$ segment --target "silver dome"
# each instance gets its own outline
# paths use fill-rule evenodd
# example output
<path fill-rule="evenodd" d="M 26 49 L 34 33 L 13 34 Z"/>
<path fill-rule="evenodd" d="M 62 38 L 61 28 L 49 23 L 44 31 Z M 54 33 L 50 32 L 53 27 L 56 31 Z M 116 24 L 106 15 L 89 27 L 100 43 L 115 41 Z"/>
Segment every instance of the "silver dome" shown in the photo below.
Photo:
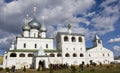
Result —
<path fill-rule="evenodd" d="M 40 22 L 38 21 L 34 18 L 33 20 L 28 23 L 30 25 L 31 29 L 39 29 L 40 27 Z"/>
<path fill-rule="evenodd" d="M 29 31 L 30 30 L 30 26 L 27 24 L 26 26 L 26 23 L 23 27 L 23 30 L 25 30 Z"/>
<path fill-rule="evenodd" d="M 46 32 L 48 30 L 45 28 L 46 27 L 42 25 L 40 29 L 41 32 Z"/>

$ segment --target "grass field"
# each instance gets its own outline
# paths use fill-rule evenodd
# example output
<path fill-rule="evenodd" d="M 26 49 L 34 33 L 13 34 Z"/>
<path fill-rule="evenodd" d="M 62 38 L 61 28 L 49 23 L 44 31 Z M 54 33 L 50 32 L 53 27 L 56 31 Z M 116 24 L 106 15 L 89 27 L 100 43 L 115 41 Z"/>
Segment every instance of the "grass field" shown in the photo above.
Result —
<path fill-rule="evenodd" d="M 75 73 L 120 73 L 120 64 L 113 64 L 115 65 L 111 65 L 99 66 L 95 67 L 91 66 L 87 68 L 86 66 L 84 69 L 84 71 L 79 71 L 81 70 L 77 67 L 76 66 L 77 69 Z M 42 71 L 38 71 L 34 69 L 27 69 L 27 71 L 26 72 L 22 72 L 22 70 L 16 70 L 16 72 L 14 73 L 49 73 L 49 70 Z M 71 69 L 70 68 L 68 69 L 54 70 L 53 73 L 71 73 Z M 6 73 L 4 69 L 3 71 L 0 71 L 0 73 Z M 10 73 L 12 73 L 11 71 Z"/>
<path fill-rule="evenodd" d="M 0 55 L 0 64 L 2 64 L 3 60 L 3 59 Z"/>

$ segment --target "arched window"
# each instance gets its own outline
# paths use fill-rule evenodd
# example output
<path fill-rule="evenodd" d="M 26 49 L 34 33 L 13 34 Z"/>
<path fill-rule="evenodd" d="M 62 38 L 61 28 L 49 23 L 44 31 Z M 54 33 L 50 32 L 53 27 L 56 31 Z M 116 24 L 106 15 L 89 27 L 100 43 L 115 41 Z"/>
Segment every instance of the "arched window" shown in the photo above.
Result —
<path fill-rule="evenodd" d="M 65 36 L 64 39 L 64 41 L 69 41 L 67 36 Z"/>
<path fill-rule="evenodd" d="M 25 54 L 22 53 L 18 56 L 21 57 L 25 57 Z"/>
<path fill-rule="evenodd" d="M 84 56 L 81 52 L 80 57 L 84 57 Z"/>
<path fill-rule="evenodd" d="M 79 42 L 82 42 L 82 38 L 80 36 L 78 39 Z"/>
<path fill-rule="evenodd" d="M 17 56 L 16 53 L 12 53 L 11 52 L 10 57 L 16 57 Z"/>
<path fill-rule="evenodd" d="M 50 57 L 54 57 L 56 56 L 52 53 L 51 52 Z"/>
<path fill-rule="evenodd" d="M 62 56 L 60 52 L 59 54 L 58 52 L 57 57 L 61 57 Z"/>
<path fill-rule="evenodd" d="M 69 57 L 70 56 L 68 52 L 67 54 L 66 52 L 65 57 Z"/>
<path fill-rule="evenodd" d="M 77 54 L 75 53 L 74 52 L 73 57 L 77 57 Z"/>
<path fill-rule="evenodd" d="M 28 57 L 33 57 L 33 54 L 28 54 Z"/>
<path fill-rule="evenodd" d="M 75 42 L 76 41 L 75 37 L 73 37 L 71 38 L 72 42 Z"/>

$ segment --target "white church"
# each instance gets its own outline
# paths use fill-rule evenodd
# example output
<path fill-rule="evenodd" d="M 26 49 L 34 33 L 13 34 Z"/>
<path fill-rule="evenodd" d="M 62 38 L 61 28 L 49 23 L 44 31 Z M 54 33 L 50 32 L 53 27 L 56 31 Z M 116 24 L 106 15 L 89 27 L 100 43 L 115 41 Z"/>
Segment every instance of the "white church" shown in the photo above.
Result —
<path fill-rule="evenodd" d="M 16 67 L 16 69 L 19 69 L 25 66 L 27 67 L 25 68 L 30 68 L 31 66 L 36 69 L 37 69 L 40 63 L 44 63 L 44 65 L 47 69 L 49 66 L 49 64 L 65 64 L 67 63 L 69 65 L 78 65 L 83 63 L 86 64 L 90 64 L 94 62 L 97 64 L 109 64 L 114 61 L 114 57 L 113 52 L 108 49 L 106 49 L 102 44 L 102 40 L 97 36 L 99 35 L 95 35 L 95 38 L 93 39 L 94 43 L 93 47 L 89 49 L 86 48 L 85 40 L 85 36 L 78 33 L 72 33 L 70 24 L 68 24 L 68 31 L 66 32 L 57 32 L 56 39 L 56 48 L 53 47 L 54 43 L 54 38 L 52 38 L 46 37 L 46 33 L 47 31 L 46 27 L 44 23 L 41 24 L 38 20 L 36 16 L 36 7 L 34 7 L 34 14 L 33 18 L 29 23 L 28 16 L 27 14 L 26 18 L 25 23 L 22 29 L 23 29 L 23 31 L 21 35 L 16 37 L 16 41 L 11 43 L 11 46 L 9 50 L 4 53 L 3 60 L 3 68 L 9 67 L 11 68 L 14 64 Z M 43 19 L 44 21 L 44 16 Z"/>

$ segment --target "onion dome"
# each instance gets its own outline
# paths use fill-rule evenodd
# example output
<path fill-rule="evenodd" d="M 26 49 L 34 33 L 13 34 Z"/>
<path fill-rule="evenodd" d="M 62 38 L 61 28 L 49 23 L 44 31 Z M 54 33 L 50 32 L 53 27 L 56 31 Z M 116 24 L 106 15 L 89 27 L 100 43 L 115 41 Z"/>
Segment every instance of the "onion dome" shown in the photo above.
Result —
<path fill-rule="evenodd" d="M 46 32 L 47 30 L 44 24 L 44 20 L 45 20 L 44 16 L 42 17 L 43 19 L 43 24 L 41 26 L 40 31 L 42 32 Z"/>
<path fill-rule="evenodd" d="M 35 6 L 34 8 L 34 16 L 32 20 L 28 23 L 30 25 L 31 29 L 39 29 L 40 27 L 40 23 L 37 19 L 36 16 L 36 12 L 37 8 Z"/>
<path fill-rule="evenodd" d="M 28 24 L 28 15 L 26 15 L 25 25 L 23 27 L 24 32 L 25 31 L 29 31 L 30 30 L 30 26 Z"/>
<path fill-rule="evenodd" d="M 40 27 L 40 22 L 36 20 L 38 19 L 33 18 L 33 20 L 31 20 L 28 24 L 30 25 L 31 29 L 39 29 Z"/>

